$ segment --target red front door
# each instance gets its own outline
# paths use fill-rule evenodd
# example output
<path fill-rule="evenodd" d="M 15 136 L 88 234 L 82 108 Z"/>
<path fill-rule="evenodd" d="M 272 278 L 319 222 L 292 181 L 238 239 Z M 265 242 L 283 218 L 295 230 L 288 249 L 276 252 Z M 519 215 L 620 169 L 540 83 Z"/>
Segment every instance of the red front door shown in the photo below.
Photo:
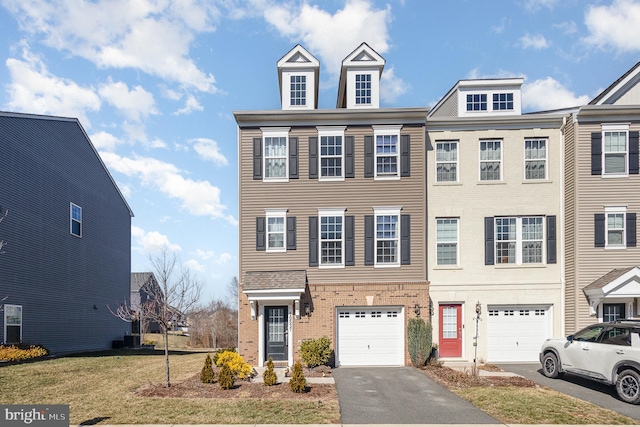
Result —
<path fill-rule="evenodd" d="M 462 357 L 462 313 L 461 304 L 446 304 L 439 306 L 440 327 L 439 330 L 439 357 Z"/>

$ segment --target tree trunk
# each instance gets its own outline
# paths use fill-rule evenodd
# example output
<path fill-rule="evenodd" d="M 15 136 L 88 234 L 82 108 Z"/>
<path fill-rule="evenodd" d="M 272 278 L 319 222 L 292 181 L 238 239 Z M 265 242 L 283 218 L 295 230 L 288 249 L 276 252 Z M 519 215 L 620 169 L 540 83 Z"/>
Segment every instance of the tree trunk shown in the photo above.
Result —
<path fill-rule="evenodd" d="M 170 367 L 169 360 L 168 339 L 168 330 L 165 326 L 164 331 L 164 345 L 166 372 L 166 387 L 168 388 L 171 386 L 170 381 Z"/>

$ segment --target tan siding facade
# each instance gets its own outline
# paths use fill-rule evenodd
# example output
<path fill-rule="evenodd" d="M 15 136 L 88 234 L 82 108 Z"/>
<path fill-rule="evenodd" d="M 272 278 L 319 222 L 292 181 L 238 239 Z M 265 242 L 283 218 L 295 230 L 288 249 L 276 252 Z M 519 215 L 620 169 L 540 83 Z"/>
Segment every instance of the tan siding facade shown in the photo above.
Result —
<path fill-rule="evenodd" d="M 577 298 L 576 275 L 576 179 L 575 175 L 576 165 L 575 125 L 572 117 L 569 117 L 563 129 L 564 149 L 564 172 L 565 180 L 564 184 L 565 204 L 564 232 L 565 258 L 565 331 L 572 331 L 576 330 L 576 302 Z"/>

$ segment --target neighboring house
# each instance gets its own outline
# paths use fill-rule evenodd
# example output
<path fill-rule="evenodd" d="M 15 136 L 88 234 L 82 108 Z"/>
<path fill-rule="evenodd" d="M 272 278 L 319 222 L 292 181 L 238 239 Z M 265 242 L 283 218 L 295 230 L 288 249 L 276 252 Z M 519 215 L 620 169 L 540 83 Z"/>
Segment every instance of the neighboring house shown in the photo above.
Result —
<path fill-rule="evenodd" d="M 501 79 L 461 80 L 430 110 L 427 120 L 427 180 L 428 208 L 426 215 L 429 232 L 426 252 L 433 312 L 432 320 L 434 341 L 439 343 L 439 356 L 446 361 L 479 361 L 494 362 L 537 361 L 542 341 L 551 336 L 562 334 L 563 296 L 561 260 L 562 170 L 561 126 L 566 113 L 558 112 L 521 114 L 522 77 Z"/>
<path fill-rule="evenodd" d="M 426 224 L 425 123 L 428 108 L 380 108 L 380 80 L 385 60 L 364 42 L 342 62 L 336 109 L 318 110 L 319 61 L 298 44 L 277 63 L 282 110 L 234 111 L 238 127 L 239 161 L 239 228 L 240 256 L 239 351 L 249 363 L 262 367 L 269 358 L 290 365 L 299 358 L 298 350 L 302 340 L 326 336 L 331 339 L 337 365 L 403 365 L 408 363 L 406 327 L 409 318 L 419 315 L 429 319 L 429 284 L 426 279 Z"/>
<path fill-rule="evenodd" d="M 131 274 L 131 287 L 130 306 L 134 319 L 131 326 L 132 333 L 163 333 L 159 320 L 162 318 L 163 292 L 153 272 L 137 272 Z M 188 332 L 186 315 L 176 308 L 169 306 L 169 330 Z"/>
<path fill-rule="evenodd" d="M 566 289 L 565 296 L 567 333 L 571 333 L 596 321 L 609 321 L 621 318 L 639 318 L 640 313 L 640 249 L 637 244 L 637 215 L 640 210 L 639 137 L 640 124 L 640 62 L 588 104 L 569 117 L 563 129 L 565 141 L 565 190 L 566 194 L 565 213 Z"/>
<path fill-rule="evenodd" d="M 43 345 L 55 354 L 110 348 L 113 340 L 122 339 L 129 326 L 111 313 L 108 306 L 128 299 L 131 263 L 130 250 L 131 210 L 77 119 L 0 112 L 0 203 L 3 214 L 8 209 L 9 214 L 0 226 L 0 233 L 6 244 L 0 257 L 0 299 L 4 298 L 0 342 L 23 342 Z"/>

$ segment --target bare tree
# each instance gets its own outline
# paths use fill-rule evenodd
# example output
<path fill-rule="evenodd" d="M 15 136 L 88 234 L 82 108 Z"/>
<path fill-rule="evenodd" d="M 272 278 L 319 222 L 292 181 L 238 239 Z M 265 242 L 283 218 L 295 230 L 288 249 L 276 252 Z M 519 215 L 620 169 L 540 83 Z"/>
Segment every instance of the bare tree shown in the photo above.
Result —
<path fill-rule="evenodd" d="M 145 290 L 150 296 L 148 300 L 140 303 L 140 309 L 136 310 L 129 304 L 120 304 L 114 314 L 124 320 L 130 322 L 136 320 L 157 322 L 164 337 L 165 369 L 166 375 L 166 387 L 171 387 L 168 342 L 169 331 L 178 326 L 186 323 L 185 313 L 191 310 L 198 303 L 203 284 L 185 268 L 183 268 L 175 254 L 170 252 L 167 247 L 163 247 L 158 256 L 149 258 L 157 281 L 156 286 L 150 286 Z M 144 318 L 139 317 L 144 311 Z"/>
<path fill-rule="evenodd" d="M 238 279 L 235 275 L 227 285 L 226 290 L 227 303 L 230 308 L 237 309 L 238 305 L 238 298 L 239 286 Z"/>

